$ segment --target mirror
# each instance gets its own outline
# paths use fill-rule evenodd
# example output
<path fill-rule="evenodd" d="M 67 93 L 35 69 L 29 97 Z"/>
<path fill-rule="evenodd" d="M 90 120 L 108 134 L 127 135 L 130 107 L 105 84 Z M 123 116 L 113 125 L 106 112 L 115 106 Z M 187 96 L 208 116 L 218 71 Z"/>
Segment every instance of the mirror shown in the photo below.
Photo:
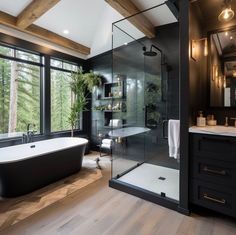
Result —
<path fill-rule="evenodd" d="M 210 76 L 210 107 L 236 107 L 236 29 L 231 29 L 233 30 L 223 31 L 217 32 L 213 34 L 210 34 L 210 54 L 209 52 L 210 66 L 209 70 Z"/>

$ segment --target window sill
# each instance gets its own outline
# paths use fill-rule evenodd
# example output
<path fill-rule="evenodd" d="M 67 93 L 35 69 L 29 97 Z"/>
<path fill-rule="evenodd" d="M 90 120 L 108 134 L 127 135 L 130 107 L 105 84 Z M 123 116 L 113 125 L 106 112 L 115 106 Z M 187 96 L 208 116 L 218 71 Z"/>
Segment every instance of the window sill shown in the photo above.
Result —
<path fill-rule="evenodd" d="M 40 134 L 34 135 L 34 142 L 48 139 L 52 138 L 65 137 L 69 137 L 71 136 L 71 132 L 70 130 L 68 131 L 53 132 L 46 134 Z M 16 137 L 12 137 L 1 139 L 0 140 L 0 149 L 1 147 L 5 147 L 22 144 L 22 136 L 18 136 Z M 85 135 L 82 130 L 75 130 L 74 132 L 74 136 Z M 24 133 L 23 131 L 22 133 Z"/>

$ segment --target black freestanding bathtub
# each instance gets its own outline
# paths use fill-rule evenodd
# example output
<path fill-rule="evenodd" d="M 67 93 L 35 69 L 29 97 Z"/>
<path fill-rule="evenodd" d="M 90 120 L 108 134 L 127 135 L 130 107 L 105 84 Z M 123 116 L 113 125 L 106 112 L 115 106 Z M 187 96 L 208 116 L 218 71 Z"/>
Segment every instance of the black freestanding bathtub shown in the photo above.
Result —
<path fill-rule="evenodd" d="M 65 137 L 61 138 L 58 138 L 46 140 L 25 144 L 2 148 L 0 148 L 0 197 L 17 197 L 31 192 L 35 190 L 72 174 L 78 172 L 81 168 L 86 145 L 89 142 L 83 138 L 78 138 Z"/>

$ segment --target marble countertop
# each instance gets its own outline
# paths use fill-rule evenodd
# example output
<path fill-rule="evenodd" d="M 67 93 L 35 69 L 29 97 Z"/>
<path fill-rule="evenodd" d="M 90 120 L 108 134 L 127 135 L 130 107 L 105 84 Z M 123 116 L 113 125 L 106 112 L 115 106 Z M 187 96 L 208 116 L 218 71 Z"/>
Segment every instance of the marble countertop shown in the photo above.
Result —
<path fill-rule="evenodd" d="M 215 135 L 229 136 L 236 137 L 236 128 L 232 126 L 227 126 L 229 127 L 223 126 L 219 126 L 219 125 L 217 126 L 211 126 L 201 127 L 193 126 L 189 128 L 189 132 L 192 133 L 206 134 Z"/>

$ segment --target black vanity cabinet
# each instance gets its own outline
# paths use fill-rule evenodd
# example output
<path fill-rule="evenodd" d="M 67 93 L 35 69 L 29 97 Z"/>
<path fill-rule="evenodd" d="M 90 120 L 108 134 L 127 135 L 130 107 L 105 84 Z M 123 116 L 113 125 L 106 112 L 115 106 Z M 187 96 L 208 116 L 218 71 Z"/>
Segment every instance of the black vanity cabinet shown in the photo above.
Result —
<path fill-rule="evenodd" d="M 199 205 L 231 216 L 236 217 L 236 137 L 224 136 L 205 134 L 190 133 L 190 183 L 190 202 L 193 204 Z"/>

